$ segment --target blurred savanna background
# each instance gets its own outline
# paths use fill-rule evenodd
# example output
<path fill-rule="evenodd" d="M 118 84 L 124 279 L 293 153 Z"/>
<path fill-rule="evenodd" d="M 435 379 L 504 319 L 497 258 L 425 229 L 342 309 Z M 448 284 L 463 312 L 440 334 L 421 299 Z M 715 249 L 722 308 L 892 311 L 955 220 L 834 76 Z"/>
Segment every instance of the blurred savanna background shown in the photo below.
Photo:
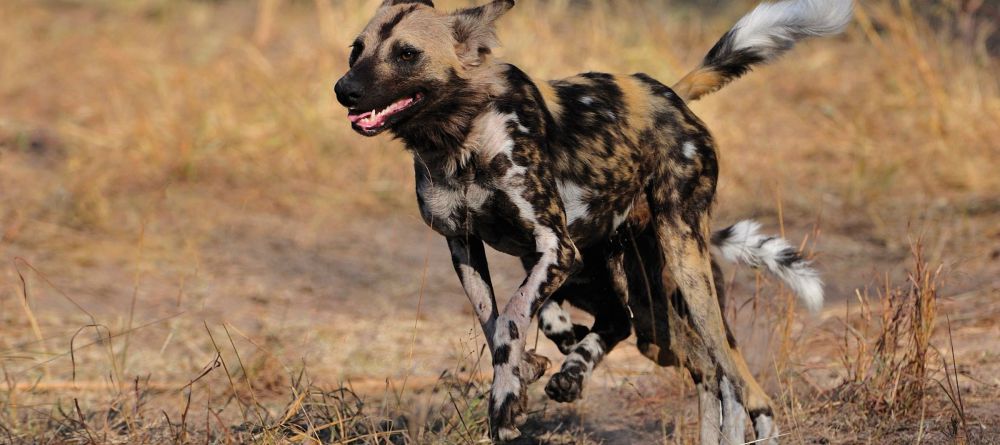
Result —
<path fill-rule="evenodd" d="M 353 133 L 331 86 L 345 72 L 349 46 L 381 0 L 5 0 L 0 3 L 0 414 L 0 443 L 485 443 L 485 392 L 490 370 L 479 329 L 453 272 L 443 240 L 424 226 L 415 207 L 411 156 L 387 136 L 368 140 Z M 789 55 L 692 106 L 720 142 L 722 173 L 715 217 L 717 228 L 752 216 L 812 254 L 828 285 L 827 310 L 813 317 L 795 308 L 792 295 L 761 273 L 727 266 L 730 319 L 754 371 L 777 402 L 786 443 L 1000 443 L 1000 3 L 993 0 L 864 0 L 843 37 L 806 42 Z M 541 81 L 587 71 L 646 72 L 669 85 L 695 65 L 718 37 L 756 3 L 750 0 L 653 0 L 613 1 L 523 0 L 500 21 L 501 56 Z M 685 372 L 654 367 L 626 341 L 599 367 L 580 403 L 566 406 L 546 400 L 539 383 L 532 391 L 527 443 L 696 443 L 697 403 Z M 490 254 L 501 300 L 524 278 L 516 260 Z M 558 350 L 534 333 L 528 341 L 559 364 Z M 445 10 L 469 5 L 465 0 L 436 0 Z"/>

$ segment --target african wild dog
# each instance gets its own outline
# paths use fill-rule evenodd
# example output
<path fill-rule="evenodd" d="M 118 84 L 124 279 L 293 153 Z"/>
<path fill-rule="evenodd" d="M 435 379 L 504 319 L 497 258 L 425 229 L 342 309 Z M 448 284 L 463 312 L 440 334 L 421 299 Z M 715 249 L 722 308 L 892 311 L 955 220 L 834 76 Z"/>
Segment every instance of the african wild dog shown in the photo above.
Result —
<path fill-rule="evenodd" d="M 585 365 L 587 373 L 620 335 L 628 335 L 629 308 L 643 309 L 633 321 L 641 349 L 660 364 L 686 366 L 695 378 L 699 390 L 703 443 L 743 443 L 746 413 L 750 412 L 758 438 L 775 443 L 771 403 L 748 370 L 722 317 L 710 251 L 709 211 L 715 195 L 718 168 L 716 147 L 708 130 L 684 103 L 715 91 L 756 65 L 773 59 L 803 37 L 838 33 L 850 19 L 851 0 L 792 0 L 759 6 L 722 37 L 699 67 L 670 88 L 644 74 L 626 75 L 588 73 L 561 80 L 538 83 L 515 66 L 493 60 L 491 50 L 498 45 L 494 24 L 515 2 L 504 0 L 452 12 L 437 11 L 430 0 L 386 0 L 352 46 L 349 71 L 334 88 L 355 131 L 369 137 L 390 130 L 413 153 L 419 206 L 425 222 L 447 238 L 457 273 L 479 319 L 492 354 L 494 377 L 490 400 L 491 434 L 501 440 L 514 439 L 525 418 L 526 386 L 543 376 L 548 360 L 524 349 L 530 322 L 550 297 L 564 293 L 590 294 L 597 303 L 595 325 L 570 347 L 566 365 L 552 378 L 550 396 L 568 401 L 578 396 Z M 749 260 L 771 265 L 794 281 L 812 282 L 803 261 L 761 238 L 750 250 L 739 247 L 753 235 L 732 229 L 715 237 L 718 245 Z M 528 275 L 502 311 L 496 305 L 483 244 L 522 259 Z"/>

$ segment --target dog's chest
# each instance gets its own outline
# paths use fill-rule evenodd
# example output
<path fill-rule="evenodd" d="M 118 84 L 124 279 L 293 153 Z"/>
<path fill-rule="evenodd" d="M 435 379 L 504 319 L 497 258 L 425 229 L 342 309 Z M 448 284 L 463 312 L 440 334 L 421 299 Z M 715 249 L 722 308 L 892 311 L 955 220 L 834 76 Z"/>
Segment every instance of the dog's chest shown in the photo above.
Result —
<path fill-rule="evenodd" d="M 447 236 L 455 236 L 463 233 L 468 229 L 470 220 L 474 217 L 483 213 L 490 200 L 494 197 L 495 191 L 473 181 L 467 181 L 457 180 L 453 178 L 434 180 L 426 178 L 418 178 L 417 191 L 418 202 L 423 219 L 431 227 Z"/>
<path fill-rule="evenodd" d="M 534 247 L 531 229 L 525 225 L 505 193 L 496 189 L 491 179 L 487 177 L 456 179 L 451 178 L 434 180 L 424 177 L 418 176 L 417 185 L 417 196 L 422 218 L 435 231 L 445 236 L 476 236 L 499 251 L 518 256 L 534 251 Z"/>

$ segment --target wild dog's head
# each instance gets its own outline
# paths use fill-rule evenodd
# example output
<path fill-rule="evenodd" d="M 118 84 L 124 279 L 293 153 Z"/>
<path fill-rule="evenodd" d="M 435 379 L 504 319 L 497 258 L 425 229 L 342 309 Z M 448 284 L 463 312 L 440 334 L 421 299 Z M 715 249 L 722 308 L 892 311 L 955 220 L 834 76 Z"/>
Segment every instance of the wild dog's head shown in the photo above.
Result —
<path fill-rule="evenodd" d="M 349 61 L 350 69 L 335 85 L 337 100 L 348 109 L 348 117 L 354 129 L 362 135 L 373 136 L 392 128 L 397 134 L 406 127 L 433 125 L 449 112 L 457 95 L 462 95 L 472 73 L 490 63 L 489 54 L 498 44 L 494 29 L 494 22 L 514 5 L 514 0 L 497 0 L 485 5 L 446 13 L 435 10 L 432 0 L 385 0 L 369 23 L 353 43 Z"/>

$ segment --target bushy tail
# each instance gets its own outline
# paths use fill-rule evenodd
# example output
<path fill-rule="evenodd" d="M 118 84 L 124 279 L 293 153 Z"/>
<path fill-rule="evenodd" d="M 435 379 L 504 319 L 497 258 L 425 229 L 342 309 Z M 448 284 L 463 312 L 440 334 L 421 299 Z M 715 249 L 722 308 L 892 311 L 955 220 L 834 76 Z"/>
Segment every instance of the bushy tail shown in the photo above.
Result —
<path fill-rule="evenodd" d="M 782 238 L 774 236 L 767 236 L 759 234 L 760 224 L 754 221 L 746 220 L 714 233 L 712 237 L 712 244 L 718 248 L 726 259 L 733 262 L 741 262 L 752 267 L 765 267 L 789 286 L 799 297 L 811 312 L 818 312 L 823 304 L 823 283 L 817 271 L 811 267 L 810 262 L 802 257 L 799 251 Z"/>
<path fill-rule="evenodd" d="M 755 65 L 770 62 L 793 47 L 796 42 L 808 37 L 833 35 L 843 31 L 852 16 L 853 0 L 787 0 L 774 3 L 763 3 L 745 16 L 715 44 L 706 56 L 701 65 L 681 79 L 672 89 L 687 101 L 692 101 L 717 90 L 746 73 Z"/>

